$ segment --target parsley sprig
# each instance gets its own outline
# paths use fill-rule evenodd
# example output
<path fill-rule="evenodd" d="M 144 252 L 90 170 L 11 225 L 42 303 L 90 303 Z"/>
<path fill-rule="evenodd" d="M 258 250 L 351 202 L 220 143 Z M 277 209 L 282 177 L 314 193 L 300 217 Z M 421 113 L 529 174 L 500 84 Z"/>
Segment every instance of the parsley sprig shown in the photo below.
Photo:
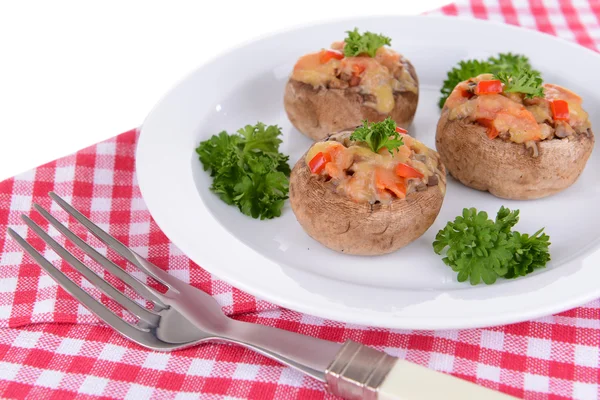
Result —
<path fill-rule="evenodd" d="M 458 62 L 458 66 L 453 68 L 449 71 L 441 89 L 441 96 L 438 104 L 441 109 L 444 105 L 446 100 L 458 83 L 481 74 L 490 73 L 494 75 L 506 85 L 508 81 L 515 82 L 509 85 L 509 91 L 505 85 L 504 91 L 508 91 L 524 93 L 528 97 L 543 96 L 542 79 L 540 72 L 533 69 L 527 57 L 523 55 L 516 54 L 510 53 L 499 53 L 497 57 L 490 57 L 485 60 L 466 60 Z"/>
<path fill-rule="evenodd" d="M 377 152 L 382 148 L 387 148 L 392 155 L 393 151 L 404 144 L 401 135 L 396 130 L 396 122 L 391 117 L 387 117 L 386 119 L 380 122 L 376 122 L 370 123 L 366 120 L 363 121 L 363 126 L 356 128 L 354 132 L 350 135 L 350 140 L 366 142 L 373 152 Z"/>
<path fill-rule="evenodd" d="M 364 53 L 369 55 L 371 57 L 375 57 L 377 49 L 385 45 L 391 45 L 391 39 L 380 34 L 376 34 L 368 31 L 363 34 L 358 33 L 358 28 L 356 28 L 352 31 L 347 31 L 347 36 L 345 40 L 344 53 L 345 57 L 353 57 Z"/>
<path fill-rule="evenodd" d="M 498 212 L 495 221 L 490 220 L 487 213 L 483 211 L 478 211 L 474 208 L 464 209 L 462 215 L 447 223 L 446 227 L 438 232 L 432 246 L 436 254 L 440 254 L 447 247 L 446 255 L 443 259 L 444 263 L 458 273 L 458 281 L 462 282 L 469 280 L 472 285 L 479 284 L 481 280 L 486 284 L 493 284 L 499 276 L 510 279 L 529 274 L 538 268 L 543 268 L 550 259 L 549 248 L 549 236 L 543 233 L 543 228 L 532 235 L 524 234 L 511 230 L 517 223 L 519 219 L 519 210 L 512 211 L 502 206 Z"/>
<path fill-rule="evenodd" d="M 526 98 L 540 97 L 544 97 L 543 81 L 538 72 L 525 69 L 518 69 L 511 72 L 498 72 L 497 77 L 504 85 L 503 92 L 509 92 L 524 93 Z"/>
<path fill-rule="evenodd" d="M 510 53 L 499 53 L 497 57 L 489 57 L 487 60 L 491 67 L 491 72 L 495 74 L 502 72 L 506 72 L 508 73 L 516 70 L 521 69 L 533 70 L 529 60 L 525 55 L 514 54 L 509 52 Z"/>
<path fill-rule="evenodd" d="M 241 212 L 254 218 L 269 219 L 280 216 L 283 205 L 288 196 L 290 168 L 288 164 L 289 156 L 284 155 L 279 152 L 281 129 L 276 125 L 267 126 L 259 121 L 255 126 L 247 125 L 231 135 L 224 131 L 200 143 L 196 150 L 205 170 L 210 170 L 210 174 L 213 179 L 211 190 L 215 193 L 227 204 L 237 206 Z"/>

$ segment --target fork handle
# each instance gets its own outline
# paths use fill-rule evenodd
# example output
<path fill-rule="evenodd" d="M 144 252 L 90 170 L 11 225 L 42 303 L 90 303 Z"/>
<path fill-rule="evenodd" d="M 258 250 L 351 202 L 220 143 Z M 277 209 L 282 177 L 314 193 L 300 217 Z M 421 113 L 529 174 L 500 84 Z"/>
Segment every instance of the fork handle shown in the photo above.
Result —
<path fill-rule="evenodd" d="M 516 400 L 516 398 L 504 393 L 490 389 L 450 375 L 432 370 L 420 365 L 403 360 L 397 360 L 395 364 L 377 390 L 377 400 L 394 400 L 398 399 L 407 400 L 413 399 L 418 400 L 437 400 L 441 399 L 448 400 Z"/>
<path fill-rule="evenodd" d="M 232 320 L 227 340 L 244 346 L 277 361 L 295 368 L 325 383 L 328 392 L 349 400 L 437 400 L 442 398 L 450 400 L 460 400 L 467 399 L 506 400 L 515 398 L 503 393 L 486 388 L 456 377 L 427 368 L 392 356 L 367 346 L 351 341 L 340 344 L 272 327 Z"/>

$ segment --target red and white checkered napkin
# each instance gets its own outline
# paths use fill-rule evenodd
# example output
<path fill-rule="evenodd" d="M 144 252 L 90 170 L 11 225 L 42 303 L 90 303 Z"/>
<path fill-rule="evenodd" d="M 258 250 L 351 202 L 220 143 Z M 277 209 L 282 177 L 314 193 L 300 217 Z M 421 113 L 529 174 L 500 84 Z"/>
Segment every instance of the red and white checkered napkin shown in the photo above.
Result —
<path fill-rule="evenodd" d="M 340 342 L 350 339 L 372 346 L 396 356 L 523 398 L 536 399 L 594 399 L 600 396 L 600 302 L 596 301 L 570 311 L 529 322 L 488 329 L 433 331 L 386 330 L 339 323 L 284 310 L 245 294 L 214 277 L 187 259 L 162 233 L 151 218 L 141 197 L 134 175 L 134 153 L 137 136 L 134 130 L 0 183 L 0 398 L 40 398 L 221 399 L 313 399 L 330 398 L 319 383 L 257 354 L 235 346 L 209 344 L 173 353 L 161 353 L 149 351 L 127 341 L 102 324 L 61 289 L 4 234 L 8 225 L 13 227 L 85 288 L 91 287 L 23 226 L 19 218 L 20 213 L 29 214 L 46 229 L 47 223 L 30 209 L 34 201 L 51 208 L 55 215 L 100 249 L 105 248 L 48 200 L 47 192 L 54 190 L 120 240 L 160 267 L 213 295 L 228 314 L 245 321 L 260 323 Z M 596 1 L 500 2 L 473 0 L 470 4 L 448 6 L 435 13 L 467 15 L 519 24 L 568 38 L 591 48 L 600 48 L 600 3 Z M 129 271 L 134 270 L 109 251 L 107 255 Z M 90 288 L 106 304 L 114 306 L 109 299 Z M 66 247 L 76 255 L 82 255 L 68 243 Z M 117 289 L 124 286 L 113 280 Z"/>

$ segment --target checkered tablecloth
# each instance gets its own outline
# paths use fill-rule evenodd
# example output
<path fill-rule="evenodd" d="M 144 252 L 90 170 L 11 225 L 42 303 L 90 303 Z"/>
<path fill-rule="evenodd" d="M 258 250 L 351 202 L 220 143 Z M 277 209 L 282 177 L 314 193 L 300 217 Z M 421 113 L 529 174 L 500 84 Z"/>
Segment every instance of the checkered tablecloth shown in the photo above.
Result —
<path fill-rule="evenodd" d="M 394 355 L 522 398 L 533 399 L 594 399 L 600 397 L 600 302 L 596 301 L 570 311 L 528 322 L 487 329 L 432 331 L 389 330 L 351 326 L 282 309 L 241 292 L 211 275 L 185 257 L 155 225 L 141 197 L 134 173 L 134 154 L 138 132 L 134 130 L 0 183 L 0 398 L 21 399 L 90 399 L 94 398 L 163 399 L 316 399 L 331 398 L 316 381 L 259 355 L 236 346 L 209 344 L 173 353 L 160 353 L 149 351 L 127 341 L 103 325 L 41 271 L 4 233 L 9 225 L 28 239 L 52 261 L 111 307 L 112 303 L 79 277 L 34 235 L 26 230 L 19 218 L 20 213 L 29 214 L 46 229 L 48 224 L 30 209 L 35 201 L 51 209 L 55 215 L 100 248 L 105 249 L 49 201 L 47 192 L 54 190 L 120 240 L 170 273 L 213 295 L 227 313 L 237 319 L 269 325 L 340 342 L 349 339 L 373 346 Z M 595 50 L 600 49 L 600 1 L 507 1 L 473 0 L 468 4 L 447 6 L 433 14 L 465 15 L 503 21 L 567 38 Z M 67 248 L 77 255 L 78 251 L 67 243 Z M 131 265 L 119 264 L 131 272 Z M 124 286 L 113 280 L 117 289 Z"/>

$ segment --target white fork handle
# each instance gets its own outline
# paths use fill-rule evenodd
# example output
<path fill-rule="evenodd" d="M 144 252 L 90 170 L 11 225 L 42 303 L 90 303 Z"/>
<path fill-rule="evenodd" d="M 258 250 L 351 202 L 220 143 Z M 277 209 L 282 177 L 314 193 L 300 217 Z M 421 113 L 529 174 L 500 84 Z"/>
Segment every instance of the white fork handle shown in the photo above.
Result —
<path fill-rule="evenodd" d="M 378 350 L 351 341 L 347 341 L 328 368 L 326 372 L 326 382 L 329 391 L 346 399 L 353 400 L 485 400 L 506 400 L 512 397 L 452 376 L 403 360 L 398 359 Z"/>
<path fill-rule="evenodd" d="M 232 321 L 229 338 L 262 354 L 298 369 L 326 383 L 327 391 L 349 400 L 493 400 L 506 400 L 515 398 L 499 392 L 483 387 L 462 379 L 393 357 L 385 353 L 352 341 L 347 341 L 343 345 L 267 326 Z"/>
<path fill-rule="evenodd" d="M 462 379 L 443 373 L 434 371 L 422 366 L 402 360 L 398 360 L 390 371 L 378 390 L 377 400 L 475 400 L 503 400 L 514 399 L 514 397 L 484 387 Z"/>

